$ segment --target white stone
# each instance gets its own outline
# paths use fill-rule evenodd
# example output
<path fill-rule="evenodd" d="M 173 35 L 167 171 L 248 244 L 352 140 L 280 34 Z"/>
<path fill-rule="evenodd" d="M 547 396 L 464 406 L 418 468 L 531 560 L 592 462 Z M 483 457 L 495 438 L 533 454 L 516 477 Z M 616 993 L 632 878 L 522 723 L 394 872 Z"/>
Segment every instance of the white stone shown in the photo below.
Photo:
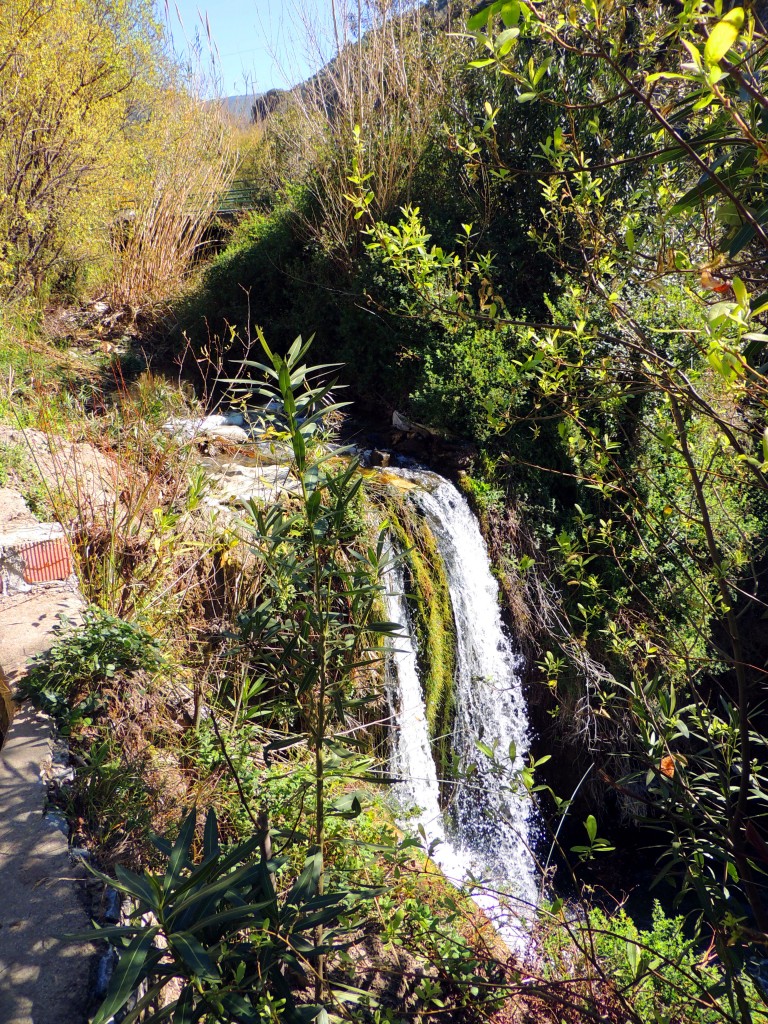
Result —
<path fill-rule="evenodd" d="M 277 465 L 244 465 L 232 462 L 223 465 L 204 458 L 203 462 L 212 484 L 210 498 L 214 503 L 253 500 L 263 503 L 272 503 L 282 494 L 294 494 L 300 491 L 300 484 L 291 473 L 289 467 Z"/>
<path fill-rule="evenodd" d="M 32 525 L 14 529 L 6 532 L 0 532 L 0 552 L 9 549 L 22 547 L 28 544 L 48 541 L 66 535 L 63 527 L 57 523 L 37 523 Z"/>
<path fill-rule="evenodd" d="M 236 443 L 246 443 L 249 439 L 249 434 L 240 426 L 233 424 L 220 424 L 222 425 L 203 426 L 200 432 L 203 436 L 211 438 L 223 440 Z"/>
<path fill-rule="evenodd" d="M 247 421 L 243 413 L 234 410 L 223 414 L 210 414 L 203 417 L 193 418 L 171 418 L 163 424 L 162 428 L 166 433 L 184 438 L 191 439 L 202 434 L 209 434 L 218 429 L 234 427 L 240 428 L 247 440 L 246 430 Z"/>

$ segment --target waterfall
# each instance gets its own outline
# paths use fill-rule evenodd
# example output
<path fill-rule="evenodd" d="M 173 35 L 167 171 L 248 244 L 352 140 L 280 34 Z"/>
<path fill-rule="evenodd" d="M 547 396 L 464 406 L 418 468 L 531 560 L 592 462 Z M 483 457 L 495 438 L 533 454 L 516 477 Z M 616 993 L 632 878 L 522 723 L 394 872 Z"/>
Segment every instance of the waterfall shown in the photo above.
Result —
<path fill-rule="evenodd" d="M 502 762 L 512 752 L 516 769 L 522 765 L 530 743 L 519 672 L 520 662 L 504 629 L 499 608 L 499 593 L 479 526 L 467 502 L 451 483 L 435 474 L 399 470 L 419 485 L 413 496 L 435 536 L 447 573 L 456 629 L 455 716 L 452 744 L 461 771 L 446 821 L 440 809 L 437 772 L 431 750 L 422 689 L 417 670 L 415 642 L 399 569 L 391 571 L 387 591 L 388 617 L 404 626 L 392 655 L 392 700 L 397 729 L 393 745 L 392 770 L 402 781 L 395 791 L 403 807 L 418 806 L 414 824 L 422 826 L 429 842 L 437 841 L 434 858 L 449 879 L 459 883 L 481 878 L 486 884 L 472 893 L 509 942 L 519 947 L 522 935 L 519 920 L 536 901 L 537 889 L 533 860 L 529 851 L 530 803 L 527 794 L 511 791 L 509 778 L 500 778 L 476 744 L 477 739 L 496 749 Z M 496 889 L 513 897 L 509 905 L 496 895 Z"/>

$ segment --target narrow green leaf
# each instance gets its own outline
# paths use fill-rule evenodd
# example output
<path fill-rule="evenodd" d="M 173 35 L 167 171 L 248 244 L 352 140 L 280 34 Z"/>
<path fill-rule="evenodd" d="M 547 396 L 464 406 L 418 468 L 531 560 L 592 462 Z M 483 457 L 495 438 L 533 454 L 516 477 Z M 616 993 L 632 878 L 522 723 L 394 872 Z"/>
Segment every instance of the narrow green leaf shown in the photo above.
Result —
<path fill-rule="evenodd" d="M 306 459 L 306 446 L 303 435 L 301 430 L 296 430 L 292 435 L 292 445 L 297 465 L 303 471 Z"/>
<path fill-rule="evenodd" d="M 184 963 L 197 977 L 210 982 L 217 982 L 221 980 L 220 972 L 213 960 L 199 941 L 190 932 L 177 932 L 168 936 L 169 946 L 180 956 Z"/>
<path fill-rule="evenodd" d="M 746 222 L 742 226 L 732 240 L 729 249 L 729 256 L 734 257 L 750 243 L 757 233 L 755 226 L 751 222 Z M 753 212 L 753 219 L 760 225 L 764 225 L 768 220 L 768 204 L 765 204 L 756 211 Z"/>
<path fill-rule="evenodd" d="M 251 927 L 258 927 L 259 920 L 263 920 L 265 916 L 263 912 L 272 906 L 272 899 L 267 899 L 257 903 L 217 910 L 213 913 L 192 922 L 188 926 L 187 931 L 198 932 L 214 927 L 221 938 L 234 930 L 240 930 Z"/>
<path fill-rule="evenodd" d="M 269 764 L 270 754 L 278 751 L 285 750 L 303 743 L 306 739 L 305 734 L 299 734 L 284 739 L 273 741 L 265 745 L 263 749 L 263 755 L 266 764 Z"/>
<path fill-rule="evenodd" d="M 311 1005 L 297 1007 L 290 1018 L 298 1024 L 329 1024 L 329 1020 L 327 1012 L 325 1008 L 321 1006 Z"/>
<path fill-rule="evenodd" d="M 300 906 L 316 892 L 318 883 L 323 869 L 323 858 L 319 849 L 315 848 L 309 852 L 305 861 L 305 865 L 299 877 L 286 897 L 285 903 Z"/>
<path fill-rule="evenodd" d="M 105 999 L 94 1018 L 92 1024 L 106 1024 L 125 1004 L 141 978 L 150 950 L 159 931 L 158 926 L 147 929 L 142 935 L 136 937 L 125 952 L 121 956 L 111 980 Z"/>
<path fill-rule="evenodd" d="M 220 997 L 222 1005 L 233 1021 L 237 1021 L 240 1024 L 260 1024 L 264 1019 L 259 1011 L 258 1011 L 242 996 L 236 993 L 228 993 Z"/>
<path fill-rule="evenodd" d="M 359 816 L 362 812 L 362 806 L 358 794 L 353 792 L 345 794 L 331 803 L 329 813 L 348 819 L 353 819 Z"/>
<path fill-rule="evenodd" d="M 159 1024 L 169 1018 L 177 1003 L 171 1002 L 165 1007 L 155 1012 L 149 1010 L 167 983 L 167 978 L 163 977 L 148 988 L 146 992 L 130 1011 L 121 1019 L 121 1024 L 135 1024 L 139 1021 L 143 1024 Z"/>
<path fill-rule="evenodd" d="M 492 760 L 495 756 L 493 748 L 486 743 L 476 738 L 475 742 L 475 746 L 486 756 Z"/>
<path fill-rule="evenodd" d="M 161 897 L 161 890 L 156 880 L 150 874 L 138 875 L 119 864 L 115 866 L 116 882 L 115 888 L 119 888 L 138 899 L 154 911 L 158 911 Z"/>
<path fill-rule="evenodd" d="M 195 989 L 193 985 L 189 984 L 184 987 L 175 1007 L 173 1020 L 175 1024 L 194 1024 L 195 1018 Z"/>
<path fill-rule="evenodd" d="M 220 852 L 218 837 L 218 825 L 215 810 L 212 806 L 207 813 L 204 835 L 204 856 L 206 860 L 218 856 Z"/>
<path fill-rule="evenodd" d="M 382 621 L 376 621 L 368 624 L 366 628 L 371 632 L 387 635 L 402 633 L 402 624 L 394 622 Z"/>
<path fill-rule="evenodd" d="M 630 940 L 627 940 L 626 947 L 627 960 L 633 977 L 637 978 L 640 955 L 640 950 L 638 944 Z"/>
<path fill-rule="evenodd" d="M 163 892 L 166 897 L 169 893 L 184 867 L 189 861 L 189 854 L 196 826 L 196 811 L 193 809 L 183 823 L 169 858 L 166 872 L 163 881 Z"/>

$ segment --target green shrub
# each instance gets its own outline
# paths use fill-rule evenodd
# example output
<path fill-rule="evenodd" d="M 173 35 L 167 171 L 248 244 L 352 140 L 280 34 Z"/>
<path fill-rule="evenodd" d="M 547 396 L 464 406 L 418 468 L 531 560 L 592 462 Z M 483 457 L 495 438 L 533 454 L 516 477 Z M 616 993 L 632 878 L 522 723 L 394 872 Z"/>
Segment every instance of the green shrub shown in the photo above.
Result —
<path fill-rule="evenodd" d="M 51 649 L 39 658 L 20 686 L 22 695 L 29 697 L 50 714 L 67 730 L 97 712 L 101 705 L 99 687 L 118 675 L 139 671 L 156 671 L 161 665 L 160 651 L 151 636 L 135 624 L 125 622 L 98 608 L 90 608 L 84 613 L 82 625 L 74 627 L 65 617 L 57 630 L 57 637 Z"/>
<path fill-rule="evenodd" d="M 318 964 L 330 949 L 343 948 L 346 929 L 338 927 L 339 915 L 350 903 L 368 899 L 377 892 L 322 891 L 322 862 L 318 850 L 308 851 L 303 869 L 286 893 L 277 891 L 284 859 L 267 859 L 262 852 L 267 835 L 256 831 L 247 841 L 222 850 L 215 814 L 209 811 L 204 830 L 202 858 L 196 856 L 196 813 L 186 817 L 174 845 L 160 836 L 155 841 L 165 860 L 165 872 L 139 875 L 118 866 L 116 879 L 93 873 L 138 904 L 129 924 L 100 929 L 85 936 L 106 939 L 123 952 L 102 1004 L 93 1019 L 95 1024 L 105 1024 L 135 995 L 148 1020 L 243 1022 L 282 1021 L 288 1024 L 330 1020 L 323 1007 L 308 1002 L 308 988 Z M 150 1006 L 172 979 L 179 979 L 180 994 L 157 1012 Z M 321 945 L 323 923 L 329 926 Z"/>
<path fill-rule="evenodd" d="M 552 978 L 590 976 L 604 979 L 628 1013 L 628 1019 L 650 1024 L 721 1024 L 734 1010 L 723 998 L 722 971 L 685 935 L 683 916 L 668 917 L 657 900 L 653 902 L 651 929 L 639 929 L 623 909 L 608 914 L 600 908 L 590 907 L 587 919 L 572 925 L 568 931 L 559 925 L 548 936 L 545 946 Z M 749 979 L 741 978 L 750 1002 L 756 1007 L 760 1002 Z"/>

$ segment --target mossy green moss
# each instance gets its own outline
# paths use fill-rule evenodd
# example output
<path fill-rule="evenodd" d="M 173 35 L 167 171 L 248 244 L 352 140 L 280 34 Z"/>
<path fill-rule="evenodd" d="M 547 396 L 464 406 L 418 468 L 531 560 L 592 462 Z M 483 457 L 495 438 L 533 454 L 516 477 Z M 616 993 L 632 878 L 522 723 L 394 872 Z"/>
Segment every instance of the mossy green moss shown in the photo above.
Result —
<path fill-rule="evenodd" d="M 424 687 L 426 711 L 430 734 L 434 741 L 436 760 L 441 777 L 448 777 L 451 766 L 451 740 L 455 711 L 454 695 L 455 629 L 448 580 L 435 537 L 423 517 L 406 497 L 388 496 L 384 501 L 390 528 L 404 551 L 409 601 L 417 637 L 419 671 Z"/>

